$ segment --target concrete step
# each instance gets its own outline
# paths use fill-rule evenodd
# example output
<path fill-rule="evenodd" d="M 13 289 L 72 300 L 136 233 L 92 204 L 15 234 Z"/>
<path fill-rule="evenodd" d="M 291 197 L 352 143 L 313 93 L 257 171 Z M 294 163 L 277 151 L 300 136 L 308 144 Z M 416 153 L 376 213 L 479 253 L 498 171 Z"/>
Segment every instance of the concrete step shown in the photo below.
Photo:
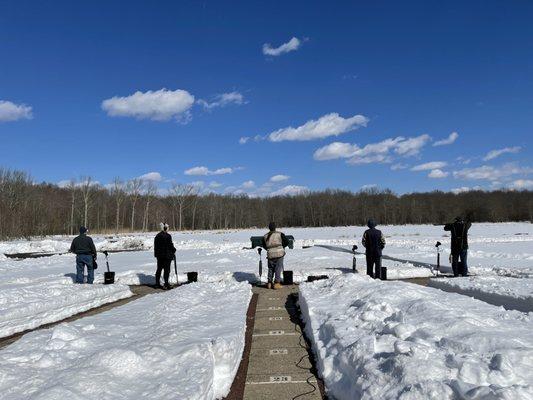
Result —
<path fill-rule="evenodd" d="M 270 375 L 283 374 L 289 374 L 294 373 L 296 367 L 303 373 L 305 368 L 310 371 L 312 367 L 306 350 L 299 347 L 297 348 L 288 348 L 280 347 L 276 349 L 256 349 L 251 351 L 248 367 L 248 374 L 255 375 L 266 374 Z"/>
<path fill-rule="evenodd" d="M 281 374 L 273 375 L 264 374 L 250 376 L 246 383 L 244 395 L 244 400 L 270 400 L 274 399 L 279 400 L 288 400 L 308 392 L 308 394 L 298 397 L 298 399 L 306 399 L 310 400 L 317 399 L 322 399 L 317 382 L 312 374 L 299 374 L 285 375 Z"/>

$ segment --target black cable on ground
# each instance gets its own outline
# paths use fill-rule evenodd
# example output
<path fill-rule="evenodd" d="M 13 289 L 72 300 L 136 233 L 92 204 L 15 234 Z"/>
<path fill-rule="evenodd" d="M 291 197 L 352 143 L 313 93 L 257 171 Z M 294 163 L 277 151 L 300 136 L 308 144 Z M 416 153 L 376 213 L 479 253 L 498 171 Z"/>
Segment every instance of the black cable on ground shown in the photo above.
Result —
<path fill-rule="evenodd" d="M 305 380 L 307 384 L 313 388 L 306 392 L 299 394 L 292 398 L 292 400 L 295 400 L 303 396 L 309 395 L 315 392 L 319 388 L 310 381 L 314 378 L 314 376 L 309 368 L 303 367 L 299 365 L 306 357 L 310 360 L 309 353 L 309 349 L 305 340 L 302 327 L 300 326 L 299 346 L 304 349 L 305 349 L 307 353 L 303 355 L 300 359 L 296 364 L 296 367 L 307 371 L 312 374 Z M 296 331 L 299 324 L 293 322 Z M 300 314 L 299 307 L 298 309 L 298 314 Z M 304 344 L 302 344 L 302 339 L 304 340 Z"/>

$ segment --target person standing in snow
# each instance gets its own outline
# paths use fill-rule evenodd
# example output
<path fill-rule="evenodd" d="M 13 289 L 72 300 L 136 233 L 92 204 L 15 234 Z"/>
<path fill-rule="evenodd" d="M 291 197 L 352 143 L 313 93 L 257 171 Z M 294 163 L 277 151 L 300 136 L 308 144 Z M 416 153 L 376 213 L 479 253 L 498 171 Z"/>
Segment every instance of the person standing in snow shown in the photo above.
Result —
<path fill-rule="evenodd" d="M 76 237 L 73 240 L 69 251 L 76 254 L 76 283 L 80 284 L 84 283 L 84 269 L 87 265 L 87 283 L 92 284 L 94 280 L 94 262 L 97 257 L 96 249 L 92 238 L 87 235 L 88 229 L 82 225 L 79 230 L 80 234 Z"/>
<path fill-rule="evenodd" d="M 373 219 L 369 219 L 367 223 L 368 228 L 364 233 L 362 239 L 362 243 L 365 248 L 365 252 L 367 265 L 367 274 L 375 278 L 379 278 L 381 274 L 381 264 L 382 250 L 385 246 L 385 239 L 381 231 L 375 228 L 376 224 Z"/>
<path fill-rule="evenodd" d="M 161 231 L 156 236 L 154 240 L 154 255 L 157 260 L 157 269 L 155 275 L 155 288 L 162 288 L 166 290 L 170 289 L 169 279 L 171 263 L 175 256 L 176 248 L 174 247 L 171 235 L 167 232 L 169 227 L 166 223 L 160 223 Z M 160 284 L 161 273 L 163 270 L 164 284 L 163 288 Z"/>
<path fill-rule="evenodd" d="M 276 230 L 276 224 L 273 222 L 269 222 L 269 232 L 263 236 L 263 240 L 262 247 L 267 250 L 268 272 L 268 278 L 267 289 L 279 289 L 282 287 L 281 282 L 281 274 L 283 270 L 283 261 L 285 254 L 285 247 L 289 246 L 289 241 L 283 233 Z"/>
<path fill-rule="evenodd" d="M 464 221 L 462 217 L 458 216 L 453 223 L 444 224 L 444 231 L 451 231 L 451 250 L 452 268 L 454 276 L 456 277 L 460 275 L 464 276 L 468 275 L 467 259 L 468 245 L 468 231 L 471 226 L 471 221 Z"/>

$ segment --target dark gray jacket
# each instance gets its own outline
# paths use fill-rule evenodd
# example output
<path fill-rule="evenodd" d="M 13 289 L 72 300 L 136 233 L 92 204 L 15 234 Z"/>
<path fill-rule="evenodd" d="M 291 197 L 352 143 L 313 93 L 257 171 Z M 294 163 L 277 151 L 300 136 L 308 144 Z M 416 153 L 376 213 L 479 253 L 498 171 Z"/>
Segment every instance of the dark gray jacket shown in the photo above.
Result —
<path fill-rule="evenodd" d="M 456 220 L 455 222 L 446 224 L 444 227 L 444 231 L 451 231 L 451 250 L 452 254 L 458 254 L 463 251 L 468 249 L 468 231 L 472 224 L 468 221 Z"/>
<path fill-rule="evenodd" d="M 362 243 L 366 250 L 365 253 L 368 256 L 376 257 L 377 258 L 382 256 L 382 250 L 385 246 L 385 239 L 381 231 L 377 229 L 373 226 L 372 226 L 363 233 Z"/>
<path fill-rule="evenodd" d="M 85 234 L 81 234 L 74 238 L 69 251 L 78 255 L 92 255 L 95 259 L 97 255 L 95 246 L 93 241 L 91 237 L 90 237 Z"/>

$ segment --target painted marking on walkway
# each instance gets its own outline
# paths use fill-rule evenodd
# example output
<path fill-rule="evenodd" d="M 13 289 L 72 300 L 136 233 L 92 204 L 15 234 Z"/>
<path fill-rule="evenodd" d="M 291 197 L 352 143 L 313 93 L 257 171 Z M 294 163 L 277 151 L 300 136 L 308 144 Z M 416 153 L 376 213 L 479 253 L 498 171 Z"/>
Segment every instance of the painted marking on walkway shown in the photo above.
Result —
<path fill-rule="evenodd" d="M 272 297 L 270 298 L 267 299 L 271 301 L 276 300 L 280 300 L 280 298 L 278 297 Z"/>
<path fill-rule="evenodd" d="M 272 306 L 267 308 L 261 309 L 256 309 L 256 311 L 272 311 L 287 310 L 287 311 L 291 310 L 295 310 L 297 308 L 293 307 L 280 307 Z"/>
<path fill-rule="evenodd" d="M 256 385 L 277 384 L 292 384 L 311 383 L 315 383 L 318 381 L 314 378 L 307 380 L 294 380 L 289 376 L 270 376 L 270 381 L 248 382 L 244 383 L 247 385 Z M 289 378 L 288 380 L 284 380 L 283 378 Z"/>
<path fill-rule="evenodd" d="M 269 333 L 259 334 L 253 334 L 253 337 L 257 337 L 274 336 L 295 336 L 300 334 L 298 333 L 287 333 L 284 331 L 269 331 Z"/>
<path fill-rule="evenodd" d="M 274 355 L 287 355 L 288 353 L 288 349 L 273 349 L 269 351 L 269 353 L 271 356 Z"/>
<path fill-rule="evenodd" d="M 278 321 L 283 320 L 283 317 L 277 316 L 279 317 L 269 317 L 269 321 Z"/>

